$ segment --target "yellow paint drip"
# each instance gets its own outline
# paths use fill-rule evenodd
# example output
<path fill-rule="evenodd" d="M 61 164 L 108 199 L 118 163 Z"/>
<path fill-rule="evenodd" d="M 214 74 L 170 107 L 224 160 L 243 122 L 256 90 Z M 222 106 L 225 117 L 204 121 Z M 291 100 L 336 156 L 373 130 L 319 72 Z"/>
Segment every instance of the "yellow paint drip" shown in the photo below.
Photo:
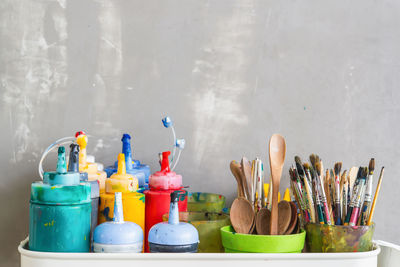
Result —
<path fill-rule="evenodd" d="M 52 222 L 46 223 L 43 225 L 46 227 L 54 226 L 54 220 L 50 221 Z"/>

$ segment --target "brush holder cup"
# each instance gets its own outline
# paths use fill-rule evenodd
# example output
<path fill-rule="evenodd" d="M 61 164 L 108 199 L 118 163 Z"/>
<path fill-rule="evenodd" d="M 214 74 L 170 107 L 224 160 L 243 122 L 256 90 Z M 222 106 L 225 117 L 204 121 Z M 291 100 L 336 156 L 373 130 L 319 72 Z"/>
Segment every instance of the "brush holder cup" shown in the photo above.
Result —
<path fill-rule="evenodd" d="M 362 252 L 371 251 L 373 248 L 372 238 L 374 233 L 375 224 L 368 226 L 354 226 L 332 225 L 310 223 L 305 225 L 306 233 L 307 231 L 306 244 L 307 252 L 333 252 L 337 253 L 342 252 Z"/>
<path fill-rule="evenodd" d="M 232 226 L 225 226 L 221 228 L 221 233 L 222 243 L 225 249 L 225 253 L 299 253 L 303 250 L 305 241 L 306 233 L 303 229 L 299 234 L 283 235 L 262 235 L 240 234 L 235 232 Z"/>
<path fill-rule="evenodd" d="M 188 211 L 199 212 L 214 212 L 218 213 L 222 211 L 225 206 L 225 197 L 222 195 L 210 193 L 197 192 L 193 192 L 188 194 Z"/>
<path fill-rule="evenodd" d="M 198 230 L 200 243 L 199 242 L 198 252 L 203 253 L 220 253 L 225 251 L 222 245 L 220 232 L 220 228 L 230 224 L 229 214 L 220 213 L 200 212 L 179 212 L 179 220 L 183 222 L 187 222 L 191 224 Z M 168 221 L 168 214 L 163 214 L 163 221 Z"/>

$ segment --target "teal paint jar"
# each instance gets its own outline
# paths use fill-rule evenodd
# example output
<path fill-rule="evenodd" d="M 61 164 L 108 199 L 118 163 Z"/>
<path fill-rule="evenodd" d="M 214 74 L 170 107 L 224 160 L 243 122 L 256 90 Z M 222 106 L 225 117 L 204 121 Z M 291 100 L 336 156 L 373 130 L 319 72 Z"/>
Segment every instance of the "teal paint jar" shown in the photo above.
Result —
<path fill-rule="evenodd" d="M 80 174 L 77 172 L 67 172 L 64 147 L 59 147 L 58 152 L 57 172 L 44 172 L 43 182 L 33 182 L 31 188 L 30 213 L 29 236 L 29 249 L 34 251 L 51 252 L 89 252 L 90 248 L 91 208 L 91 187 L 89 183 L 80 183 Z"/>

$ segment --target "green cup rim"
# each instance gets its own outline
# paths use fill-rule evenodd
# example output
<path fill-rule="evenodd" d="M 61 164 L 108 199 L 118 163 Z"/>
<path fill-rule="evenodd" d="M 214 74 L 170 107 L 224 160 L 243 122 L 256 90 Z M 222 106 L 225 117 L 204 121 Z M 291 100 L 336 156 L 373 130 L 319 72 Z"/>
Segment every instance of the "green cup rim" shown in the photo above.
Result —
<path fill-rule="evenodd" d="M 224 226 L 220 228 L 221 232 L 225 232 L 229 234 L 241 236 L 251 237 L 252 236 L 259 239 L 264 238 L 281 238 L 291 236 L 291 237 L 305 235 L 306 233 L 305 229 L 300 229 L 300 232 L 296 234 L 284 235 L 267 235 L 249 234 L 242 234 L 234 232 L 234 230 L 233 226 L 229 225 L 228 226 Z M 229 230 L 232 229 L 232 231 Z"/>

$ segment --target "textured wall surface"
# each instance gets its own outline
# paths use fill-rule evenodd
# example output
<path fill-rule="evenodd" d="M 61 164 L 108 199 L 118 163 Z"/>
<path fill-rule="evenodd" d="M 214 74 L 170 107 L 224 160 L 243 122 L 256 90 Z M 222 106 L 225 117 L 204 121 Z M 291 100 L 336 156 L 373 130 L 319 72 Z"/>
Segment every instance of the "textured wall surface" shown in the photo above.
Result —
<path fill-rule="evenodd" d="M 54 139 L 73 135 L 75 131 L 83 129 L 93 136 L 89 141 L 89 152 L 106 165 L 113 162 L 121 148 L 120 137 L 124 131 L 133 135 L 135 157 L 150 165 L 153 171 L 158 169 L 157 152 L 170 148 L 171 140 L 170 132 L 161 126 L 161 118 L 168 113 L 174 120 L 178 136 L 186 138 L 187 144 L 177 168 L 193 191 L 220 192 L 228 197 L 229 203 L 234 198 L 236 186 L 228 166 L 231 159 L 260 157 L 267 163 L 267 144 L 270 135 L 278 131 L 287 139 L 287 158 L 283 180 L 287 185 L 288 169 L 296 153 L 304 158 L 314 152 L 322 157 L 325 166 L 332 166 L 335 161 L 343 160 L 345 168 L 368 164 L 370 157 L 376 157 L 378 170 L 384 164 L 386 172 L 376 214 L 376 238 L 400 243 L 398 224 L 400 213 L 395 202 L 400 186 L 399 112 L 400 50 L 400 2 L 395 0 L 331 0 L 327 1 L 265 0 L 184 0 L 113 1 L 109 0 L 1 0 L 0 5 L 0 121 L 2 126 L 0 145 L 0 202 L 2 214 L 0 222 L 0 257 L 4 266 L 18 266 L 17 244 L 28 235 L 28 207 L 30 184 L 38 179 L 37 166 L 42 152 Z"/>

